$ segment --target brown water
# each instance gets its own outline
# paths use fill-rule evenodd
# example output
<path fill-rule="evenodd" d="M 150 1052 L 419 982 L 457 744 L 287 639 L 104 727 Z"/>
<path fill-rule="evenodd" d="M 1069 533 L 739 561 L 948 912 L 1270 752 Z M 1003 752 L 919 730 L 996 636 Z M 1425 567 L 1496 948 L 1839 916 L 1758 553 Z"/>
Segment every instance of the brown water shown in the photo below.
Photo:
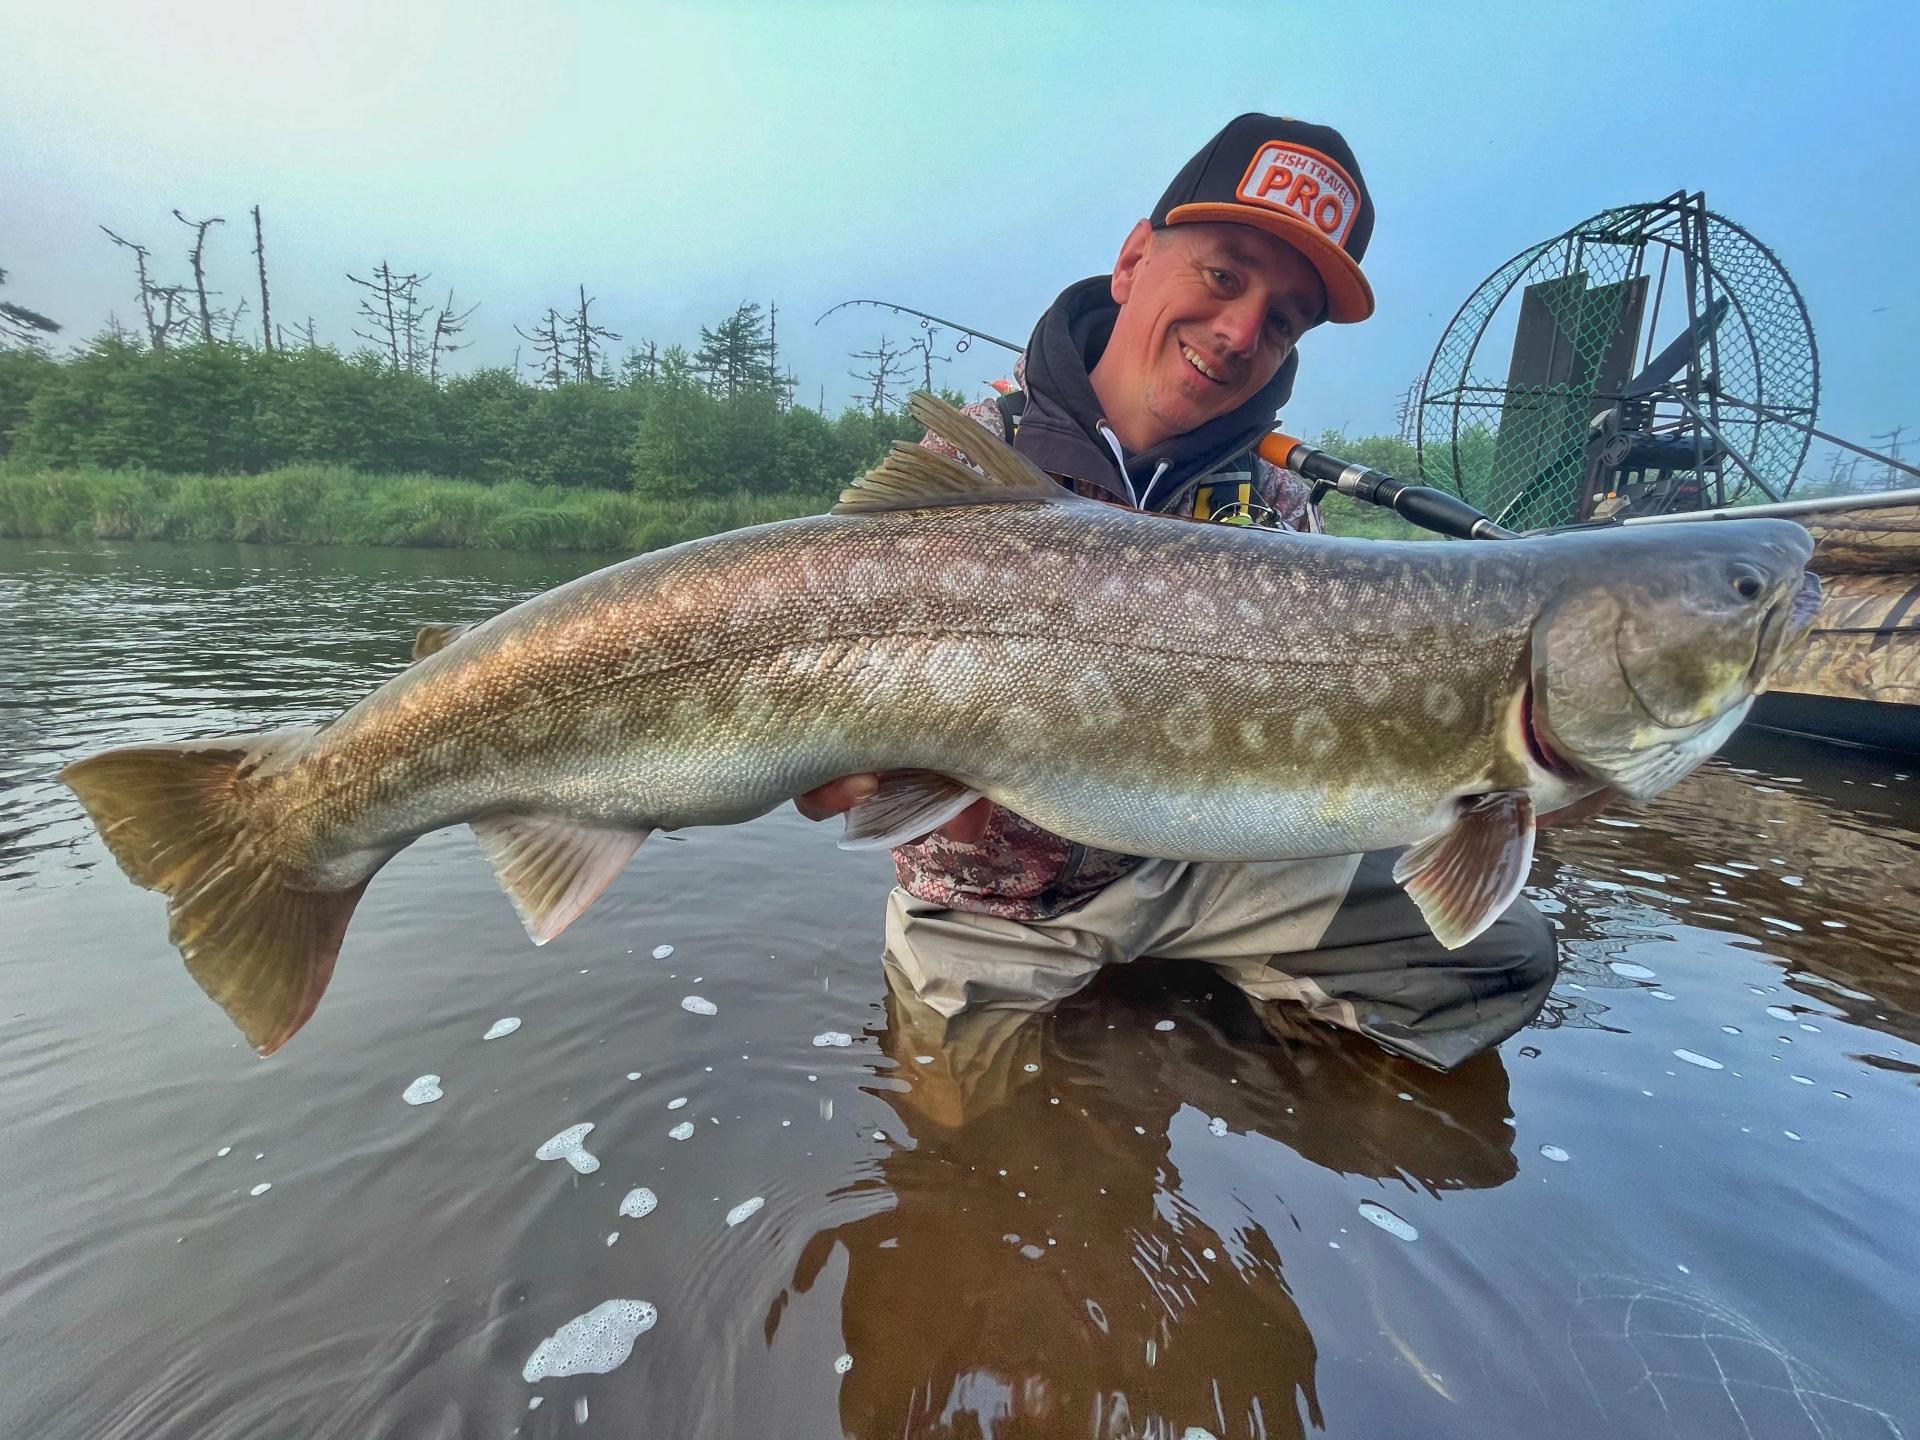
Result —
<path fill-rule="evenodd" d="M 165 944 L 162 901 L 123 880 L 50 772 L 103 744 L 245 730 L 322 718 L 397 669 L 417 623 L 479 616 L 587 567 L 575 557 L 0 543 L 0 1408 L 0 1437 L 1211 1436 L 1920 1437 L 1920 811 L 1909 772 L 1862 753 L 1750 734 L 1651 809 L 1545 838 L 1532 894 L 1563 925 L 1564 977 L 1541 1024 L 1449 1077 L 1317 1028 L 1280 1043 L 1204 971 L 1136 965 L 1052 1016 L 940 1027 L 887 993 L 878 956 L 885 861 L 846 853 L 791 813 L 649 846 L 597 906 L 551 947 L 531 948 L 464 831 L 430 836 L 387 867 L 367 894 L 318 1017 L 277 1057 L 255 1060 Z M 608 1373 L 522 1378 L 541 1342 L 610 1300 L 647 1301 L 659 1318 Z M 534 1152 L 584 1122 L 590 1174 Z M 436 1074 L 444 1098 L 410 1107 L 402 1092 Z M 644 1185 L 658 1208 L 625 1218 L 622 1199 Z"/>

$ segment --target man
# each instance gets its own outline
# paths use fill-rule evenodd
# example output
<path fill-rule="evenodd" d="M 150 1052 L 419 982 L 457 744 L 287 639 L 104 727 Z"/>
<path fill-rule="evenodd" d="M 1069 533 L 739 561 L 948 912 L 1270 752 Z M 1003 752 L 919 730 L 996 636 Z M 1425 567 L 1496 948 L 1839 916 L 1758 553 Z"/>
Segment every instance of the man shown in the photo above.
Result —
<path fill-rule="evenodd" d="M 1335 129 L 1252 113 L 1233 120 L 1179 172 L 1153 212 L 1127 235 L 1111 274 L 1071 285 L 1040 320 L 1016 374 L 1022 390 L 968 412 L 1077 492 L 1152 512 L 1319 529 L 1301 482 L 1248 453 L 1291 393 L 1300 337 L 1322 322 L 1355 323 L 1373 312 L 1373 294 L 1359 266 L 1373 229 L 1373 205 L 1351 150 Z M 1437 1068 L 1450 1068 L 1506 1039 L 1541 1010 L 1556 969 L 1552 929 L 1523 899 L 1466 948 L 1445 951 L 1389 874 L 1397 852 L 1258 864 L 1173 862 L 1091 850 L 983 801 L 935 834 L 894 851 L 901 886 L 889 898 L 886 960 L 893 980 L 948 1017 L 977 1004 L 1041 1007 L 1084 987 L 1102 965 L 1148 956 L 1209 963 L 1263 1008 L 1285 1001 Z M 843 811 L 878 786 L 872 775 L 843 777 L 798 799 L 799 809 L 814 820 Z"/>

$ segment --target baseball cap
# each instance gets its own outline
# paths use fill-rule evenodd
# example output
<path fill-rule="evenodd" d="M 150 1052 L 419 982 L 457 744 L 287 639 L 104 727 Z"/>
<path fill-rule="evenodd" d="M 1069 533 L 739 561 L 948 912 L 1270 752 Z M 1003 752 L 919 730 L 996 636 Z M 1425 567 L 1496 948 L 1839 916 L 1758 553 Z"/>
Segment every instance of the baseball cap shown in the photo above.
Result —
<path fill-rule="evenodd" d="M 1374 311 L 1374 294 L 1360 267 L 1374 224 L 1374 206 L 1349 145 L 1337 130 L 1287 117 L 1249 113 L 1232 120 L 1182 168 L 1149 217 L 1153 228 L 1196 222 L 1240 223 L 1267 231 L 1296 249 L 1315 267 L 1327 289 L 1330 321 L 1348 323 L 1363 320 Z"/>

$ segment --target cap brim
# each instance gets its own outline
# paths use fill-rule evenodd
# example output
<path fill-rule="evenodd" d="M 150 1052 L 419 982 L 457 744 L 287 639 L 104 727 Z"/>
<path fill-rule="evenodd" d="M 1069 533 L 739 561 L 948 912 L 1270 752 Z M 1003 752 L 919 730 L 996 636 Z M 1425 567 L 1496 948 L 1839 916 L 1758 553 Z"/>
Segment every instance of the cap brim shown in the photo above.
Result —
<path fill-rule="evenodd" d="M 1356 262 L 1310 223 L 1281 213 L 1236 203 L 1191 203 L 1171 208 L 1163 222 L 1168 225 L 1213 222 L 1245 225 L 1264 230 L 1290 245 L 1310 262 L 1322 279 L 1328 295 L 1328 319 L 1335 323 L 1354 323 L 1370 317 L 1375 307 L 1373 291 Z"/>

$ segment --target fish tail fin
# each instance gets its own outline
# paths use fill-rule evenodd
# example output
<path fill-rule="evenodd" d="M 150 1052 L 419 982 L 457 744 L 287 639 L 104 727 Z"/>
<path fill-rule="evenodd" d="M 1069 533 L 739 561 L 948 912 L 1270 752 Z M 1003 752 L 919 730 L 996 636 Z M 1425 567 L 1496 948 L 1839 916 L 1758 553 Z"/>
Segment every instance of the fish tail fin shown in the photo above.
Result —
<path fill-rule="evenodd" d="M 269 734 L 118 748 L 70 764 L 58 776 L 78 796 L 122 870 L 138 884 L 168 896 L 170 933 L 196 983 L 221 1006 L 263 1057 L 280 1047 L 312 1015 L 328 982 L 349 920 L 367 882 L 336 890 L 303 889 L 269 850 L 267 839 L 250 823 L 252 776 L 279 768 L 307 745 L 315 730 L 294 728 Z"/>

